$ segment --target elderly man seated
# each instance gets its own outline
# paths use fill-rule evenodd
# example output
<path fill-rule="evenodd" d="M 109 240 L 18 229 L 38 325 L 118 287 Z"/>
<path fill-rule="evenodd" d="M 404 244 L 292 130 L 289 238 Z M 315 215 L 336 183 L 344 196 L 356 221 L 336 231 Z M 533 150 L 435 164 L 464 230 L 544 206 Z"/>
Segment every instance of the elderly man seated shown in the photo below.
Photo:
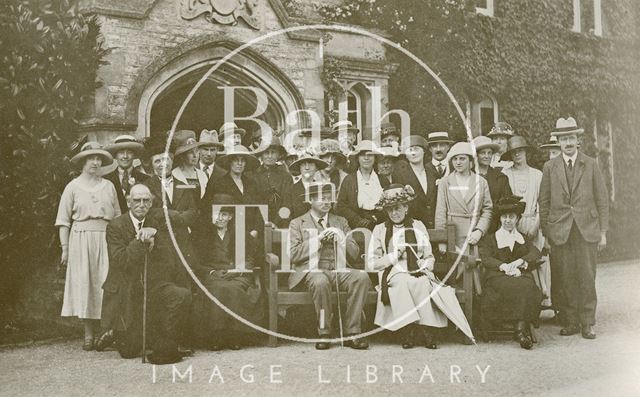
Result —
<path fill-rule="evenodd" d="M 191 282 L 172 242 L 162 209 L 152 207 L 153 197 L 148 187 L 138 183 L 132 187 L 127 198 L 129 211 L 111 221 L 106 230 L 110 264 L 108 276 L 104 284 L 103 323 L 112 333 L 117 349 L 123 358 L 132 358 L 140 355 L 142 348 L 142 317 L 144 268 L 147 263 L 147 286 L 149 330 L 151 353 L 147 357 L 150 362 L 156 364 L 175 363 L 191 352 L 177 348 L 182 336 L 182 327 L 185 323 L 190 310 L 191 298 Z M 173 230 L 180 249 L 188 262 L 195 261 L 186 229 L 198 217 L 194 210 L 179 213 L 168 209 Z M 109 338 L 102 335 L 103 347 Z"/>
<path fill-rule="evenodd" d="M 289 226 L 290 255 L 294 270 L 289 277 L 289 289 L 306 289 L 311 293 L 318 321 L 318 330 L 319 338 L 330 338 L 332 317 L 332 288 L 337 285 L 341 290 L 346 290 L 347 297 L 344 323 L 344 329 L 340 330 L 348 339 L 344 341 L 344 345 L 361 350 L 368 349 L 368 343 L 356 336 L 362 331 L 361 321 L 367 293 L 371 285 L 368 274 L 363 271 L 337 265 L 337 261 L 340 257 L 338 248 L 346 249 L 346 259 L 356 262 L 359 252 L 358 244 L 348 234 L 350 230 L 346 219 L 330 212 L 335 195 L 333 184 L 310 184 L 307 188 L 305 196 L 311 207 L 305 214 L 292 220 Z M 315 344 L 317 350 L 327 350 L 330 346 L 328 341 L 321 341 Z"/>

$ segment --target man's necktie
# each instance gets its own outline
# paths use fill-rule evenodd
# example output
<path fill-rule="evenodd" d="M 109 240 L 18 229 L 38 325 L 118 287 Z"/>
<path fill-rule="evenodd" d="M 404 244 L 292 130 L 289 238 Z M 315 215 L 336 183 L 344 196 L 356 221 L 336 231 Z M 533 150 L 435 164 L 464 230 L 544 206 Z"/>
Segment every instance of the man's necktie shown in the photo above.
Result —
<path fill-rule="evenodd" d="M 129 182 L 129 172 L 128 170 L 124 170 L 122 182 L 122 188 L 125 193 L 128 194 L 130 190 L 131 186 Z"/>
<path fill-rule="evenodd" d="M 437 165 L 437 170 L 440 177 L 442 177 L 444 174 L 444 168 L 440 162 L 438 166 Z"/>
<path fill-rule="evenodd" d="M 570 191 L 573 186 L 574 174 L 574 168 L 572 160 L 573 159 L 569 159 L 567 163 L 567 171 L 566 169 L 567 179 L 568 184 Z"/>
<path fill-rule="evenodd" d="M 572 159 L 569 159 L 568 162 L 568 168 L 571 172 L 573 169 Z"/>
<path fill-rule="evenodd" d="M 319 227 L 320 225 L 321 230 L 324 230 L 325 228 L 324 222 L 324 218 L 319 218 L 318 221 Z"/>

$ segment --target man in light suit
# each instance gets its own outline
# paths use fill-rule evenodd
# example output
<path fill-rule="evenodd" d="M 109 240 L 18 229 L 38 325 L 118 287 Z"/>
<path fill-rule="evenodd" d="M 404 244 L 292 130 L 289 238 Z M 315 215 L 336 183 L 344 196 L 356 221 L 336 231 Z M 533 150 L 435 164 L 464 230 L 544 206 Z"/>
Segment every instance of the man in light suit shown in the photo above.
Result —
<path fill-rule="evenodd" d="M 348 235 L 350 229 L 346 219 L 329 212 L 336 193 L 331 183 L 309 185 L 306 192 L 306 198 L 310 201 L 311 209 L 301 216 L 292 220 L 289 226 L 290 255 L 294 270 L 289 277 L 289 289 L 306 289 L 311 293 L 318 320 L 318 333 L 320 338 L 330 338 L 332 313 L 332 301 L 331 292 L 337 281 L 341 291 L 346 290 L 347 297 L 344 324 L 344 336 L 352 338 L 344 341 L 344 345 L 359 350 L 368 349 L 368 343 L 364 340 L 356 337 L 361 331 L 362 312 L 371 283 L 368 274 L 364 271 L 347 268 L 338 269 L 336 248 L 345 247 L 347 261 L 355 262 L 358 258 L 359 247 L 353 238 Z M 316 349 L 325 350 L 330 347 L 329 342 L 316 342 Z"/>
<path fill-rule="evenodd" d="M 578 129 L 574 118 L 557 120 L 556 129 L 551 135 L 557 136 L 563 154 L 548 161 L 544 166 L 539 198 L 541 225 L 543 233 L 550 243 L 555 256 L 566 301 L 560 311 L 564 316 L 566 323 L 560 334 L 564 336 L 574 335 L 580 332 L 585 339 L 595 339 L 596 335 L 593 329 L 597 300 L 595 284 L 597 251 L 605 247 L 609 216 L 608 193 L 601 173 L 595 160 L 578 151 L 578 134 L 583 133 L 583 129 Z"/>

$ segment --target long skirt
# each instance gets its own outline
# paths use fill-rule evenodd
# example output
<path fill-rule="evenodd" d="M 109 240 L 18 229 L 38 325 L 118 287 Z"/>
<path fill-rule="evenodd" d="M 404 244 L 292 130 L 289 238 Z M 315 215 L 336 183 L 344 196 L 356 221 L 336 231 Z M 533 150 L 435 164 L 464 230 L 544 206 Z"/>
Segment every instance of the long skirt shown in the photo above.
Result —
<path fill-rule="evenodd" d="M 441 328 L 446 327 L 448 322 L 447 318 L 430 299 L 430 295 L 435 287 L 434 283 L 426 276 L 417 278 L 403 272 L 399 272 L 389 275 L 388 289 L 390 305 L 385 305 L 381 302 L 379 293 L 375 319 L 375 324 L 388 330 L 395 331 L 411 323 Z"/>
<path fill-rule="evenodd" d="M 231 279 L 225 279 L 218 277 L 214 274 L 207 277 L 203 282 L 208 291 L 223 305 L 231 312 L 253 324 L 260 324 L 263 318 L 263 307 L 260 297 L 260 290 L 255 287 L 252 276 L 246 275 L 239 275 Z M 205 338 L 225 336 L 219 334 L 220 330 L 232 334 L 237 332 L 246 333 L 252 332 L 253 328 L 242 323 L 209 298 L 201 291 L 198 295 L 195 307 L 195 318 L 199 318 L 200 325 L 196 325 L 198 337 Z"/>
<path fill-rule="evenodd" d="M 63 304 L 61 312 L 61 317 L 76 316 L 82 319 L 101 319 L 103 293 L 102 286 L 107 276 L 109 265 L 105 230 L 81 230 L 87 228 L 87 222 L 72 225 L 69 238 L 69 250 Z M 92 221 L 93 226 L 88 229 L 101 229 L 100 221 Z M 104 221 L 104 229 L 108 222 Z"/>
<path fill-rule="evenodd" d="M 519 277 L 515 277 L 504 275 L 500 275 L 486 280 L 484 292 L 481 304 L 483 318 L 491 322 L 535 321 L 539 316 L 542 295 L 533 278 L 529 275 L 524 275 Z"/>

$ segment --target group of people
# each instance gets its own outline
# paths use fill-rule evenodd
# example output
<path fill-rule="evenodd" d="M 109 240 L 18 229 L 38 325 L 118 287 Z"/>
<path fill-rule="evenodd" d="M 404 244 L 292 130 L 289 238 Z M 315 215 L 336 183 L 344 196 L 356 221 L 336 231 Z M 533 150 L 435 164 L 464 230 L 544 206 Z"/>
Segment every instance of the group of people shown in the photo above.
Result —
<path fill-rule="evenodd" d="M 539 147 L 550 154 L 542 172 L 528 165 L 527 158 L 534 149 L 506 123 L 499 121 L 489 133 L 470 142 L 454 142 L 445 131 L 403 136 L 391 122 L 381 125 L 379 140 L 358 140 L 359 130 L 345 120 L 315 135 L 301 131 L 285 146 L 276 135 L 249 134 L 233 123 L 226 123 L 218 130 L 203 130 L 198 138 L 193 130 L 177 130 L 168 145 L 166 137 L 150 137 L 143 145 L 130 135 L 121 135 L 103 149 L 97 142 L 87 142 L 70 160 L 80 171 L 62 193 L 56 224 L 59 228 L 63 264 L 67 266 L 62 316 L 77 316 L 85 321 L 84 350 L 100 350 L 113 345 L 124 358 L 141 355 L 143 305 L 148 315 L 149 362 L 172 363 L 189 354 L 194 338 L 213 350 L 240 349 L 253 331 L 236 316 L 256 325 L 263 322 L 264 296 L 260 273 L 250 270 L 264 266 L 264 222 L 287 231 L 292 268 L 288 288 L 310 292 L 317 317 L 318 350 L 328 349 L 335 329 L 332 289 L 346 292 L 346 306 L 340 316 L 340 333 L 347 347 L 367 350 L 368 342 L 361 335 L 366 297 L 377 275 L 378 301 L 374 324 L 400 334 L 403 349 L 420 342 L 429 348 L 437 348 L 437 329 L 460 321 L 461 308 L 451 287 L 439 281 L 435 258 L 450 249 L 444 243 L 432 248 L 427 230 L 455 225 L 457 253 L 478 247 L 483 269 L 482 317 L 514 325 L 514 337 L 524 349 L 532 346 L 529 324 L 538 318 L 543 298 L 550 299 L 563 324 L 560 334 L 595 338 L 595 251 L 605 245 L 608 222 L 608 195 L 596 162 L 578 150 L 580 130 L 573 118 L 560 118 L 548 143 Z M 549 279 L 536 282 L 531 271 L 545 267 Z M 371 240 L 361 239 L 354 229 L 370 230 Z M 105 165 L 117 164 L 116 169 L 103 175 Z M 543 251 L 550 251 L 550 261 L 540 260 Z"/>

